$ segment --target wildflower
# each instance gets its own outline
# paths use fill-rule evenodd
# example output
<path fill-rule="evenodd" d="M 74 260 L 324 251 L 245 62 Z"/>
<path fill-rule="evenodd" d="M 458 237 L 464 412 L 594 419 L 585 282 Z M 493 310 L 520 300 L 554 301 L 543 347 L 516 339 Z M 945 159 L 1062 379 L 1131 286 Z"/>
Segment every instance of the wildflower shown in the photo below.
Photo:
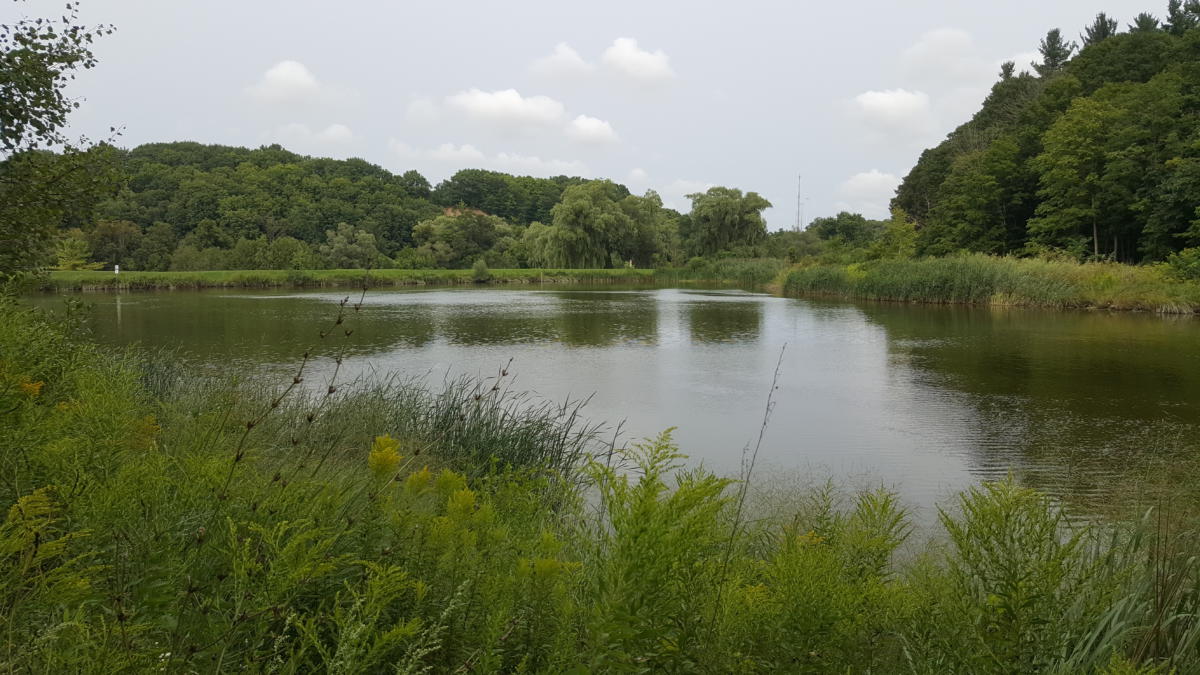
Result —
<path fill-rule="evenodd" d="M 401 456 L 398 452 L 400 442 L 387 435 L 375 437 L 368 458 L 368 467 L 376 478 L 386 478 L 394 474 L 401 460 Z"/>
<path fill-rule="evenodd" d="M 18 384 L 23 393 L 30 398 L 35 398 L 40 395 L 41 390 L 45 383 L 41 381 L 31 381 L 26 378 L 22 378 L 22 381 Z"/>
<path fill-rule="evenodd" d="M 427 465 L 419 471 L 410 474 L 406 480 L 405 490 L 412 494 L 418 494 L 426 489 L 432 479 L 432 473 Z"/>

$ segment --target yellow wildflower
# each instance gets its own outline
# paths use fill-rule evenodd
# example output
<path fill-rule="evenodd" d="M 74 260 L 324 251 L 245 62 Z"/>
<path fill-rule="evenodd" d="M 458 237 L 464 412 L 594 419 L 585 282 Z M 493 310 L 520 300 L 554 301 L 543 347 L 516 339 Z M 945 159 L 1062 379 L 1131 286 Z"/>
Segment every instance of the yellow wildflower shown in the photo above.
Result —
<path fill-rule="evenodd" d="M 405 489 L 411 494 L 418 494 L 427 488 L 432 478 L 432 473 L 427 465 L 420 470 L 410 474 L 406 480 Z"/>
<path fill-rule="evenodd" d="M 400 442 L 387 435 L 375 437 L 368 458 L 368 467 L 377 478 L 388 478 L 394 474 L 401 460 L 401 456 L 398 452 Z"/>
<path fill-rule="evenodd" d="M 41 381 L 31 381 L 26 378 L 22 378 L 22 381 L 18 384 L 24 394 L 31 398 L 35 398 L 40 395 L 41 390 L 45 383 Z"/>

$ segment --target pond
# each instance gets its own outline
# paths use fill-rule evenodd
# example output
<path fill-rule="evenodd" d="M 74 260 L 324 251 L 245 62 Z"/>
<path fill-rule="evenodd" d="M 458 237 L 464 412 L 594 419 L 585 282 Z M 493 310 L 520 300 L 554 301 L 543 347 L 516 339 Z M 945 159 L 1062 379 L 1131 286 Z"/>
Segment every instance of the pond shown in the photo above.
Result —
<path fill-rule="evenodd" d="M 780 377 L 759 457 L 760 480 L 883 484 L 898 490 L 908 504 L 924 512 L 968 484 L 1009 474 L 1086 508 L 1100 508 L 1134 483 L 1183 480 L 1200 444 L 1200 322 L 1144 315 L 806 301 L 730 290 L 559 287 L 551 289 L 443 289 L 369 292 L 346 326 L 353 329 L 340 379 L 385 372 L 428 377 L 435 387 L 446 374 L 493 376 L 507 365 L 517 387 L 557 401 L 589 397 L 588 418 L 623 424 L 623 439 L 637 439 L 676 426 L 675 439 L 691 460 L 723 474 L 737 474 L 745 450 L 758 436 L 776 367 Z M 86 295 L 96 339 L 107 344 L 173 348 L 195 369 L 226 368 L 287 380 L 303 352 L 329 324 L 346 292 L 160 292 Z M 315 364 L 326 377 L 333 369 L 329 357 Z M 49 307 L 62 301 L 48 295 L 36 301 Z"/>

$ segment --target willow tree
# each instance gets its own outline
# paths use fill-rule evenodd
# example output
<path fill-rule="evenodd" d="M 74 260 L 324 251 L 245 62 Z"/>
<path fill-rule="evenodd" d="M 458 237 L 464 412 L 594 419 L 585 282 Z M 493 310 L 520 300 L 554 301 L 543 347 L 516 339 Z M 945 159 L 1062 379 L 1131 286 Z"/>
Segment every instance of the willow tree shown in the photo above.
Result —
<path fill-rule="evenodd" d="M 698 255 L 709 255 L 738 246 L 756 244 L 766 239 L 766 224 L 761 212 L 771 206 L 770 202 L 753 191 L 744 194 L 738 189 L 723 187 L 712 187 L 705 192 L 688 195 L 692 203 L 688 236 L 690 248 Z"/>
<path fill-rule="evenodd" d="M 601 180 L 568 187 L 563 193 L 561 200 L 551 211 L 553 226 L 557 231 L 547 240 L 560 246 L 561 250 L 555 257 L 564 261 L 568 267 L 576 268 L 607 267 L 611 265 L 612 244 L 633 235 L 633 220 L 620 204 L 623 195 L 619 187 L 611 181 Z"/>

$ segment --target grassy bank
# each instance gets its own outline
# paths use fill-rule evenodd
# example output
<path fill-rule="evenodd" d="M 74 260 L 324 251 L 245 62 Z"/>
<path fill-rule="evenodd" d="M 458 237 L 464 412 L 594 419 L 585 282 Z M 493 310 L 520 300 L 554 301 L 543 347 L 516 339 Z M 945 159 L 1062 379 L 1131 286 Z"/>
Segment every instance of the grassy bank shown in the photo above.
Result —
<path fill-rule="evenodd" d="M 1114 263 L 1079 263 L 972 255 L 959 257 L 912 260 L 882 260 L 850 265 L 822 265 L 798 266 L 782 274 L 782 292 L 790 296 L 823 296 L 907 302 L 1025 306 L 1031 307 L 1136 310 L 1169 313 L 1192 313 L 1200 311 L 1200 283 L 1178 281 L 1171 278 L 1159 267 L 1132 266 Z"/>
<path fill-rule="evenodd" d="M 427 269 L 423 270 L 391 269 L 387 270 L 257 270 L 235 271 L 161 272 L 126 271 L 119 274 L 99 271 L 53 271 L 41 284 L 41 289 L 47 291 L 176 290 L 181 289 L 231 288 L 372 287 L 394 287 L 424 285 L 463 285 L 477 283 L 472 270 Z M 490 270 L 487 283 L 500 284 L 576 283 L 600 284 L 605 283 L 654 282 L 654 270 L 622 269 L 587 270 L 533 269 Z"/>
<path fill-rule="evenodd" d="M 943 514 L 943 540 L 902 565 L 894 553 L 911 531 L 906 513 L 886 491 L 846 495 L 817 490 L 762 503 L 748 486 L 697 470 L 674 471 L 683 462 L 667 435 L 609 456 L 574 407 L 544 406 L 506 391 L 505 378 L 428 390 L 415 383 L 304 385 L 307 358 L 343 354 L 342 333 L 321 325 L 320 350 L 297 358 L 297 374 L 273 387 L 250 381 L 199 379 L 166 360 L 107 353 L 74 336 L 72 328 L 0 300 L 0 503 L 7 515 L 0 524 L 0 670 L 43 672 L 713 672 L 1113 673 L 1194 672 L 1200 665 L 1200 576 L 1195 539 L 1158 521 L 1150 528 L 1069 528 L 1046 498 L 1010 483 L 984 485 L 960 496 Z M 330 326 L 356 327 L 354 306 L 344 304 L 329 319 Z"/>

